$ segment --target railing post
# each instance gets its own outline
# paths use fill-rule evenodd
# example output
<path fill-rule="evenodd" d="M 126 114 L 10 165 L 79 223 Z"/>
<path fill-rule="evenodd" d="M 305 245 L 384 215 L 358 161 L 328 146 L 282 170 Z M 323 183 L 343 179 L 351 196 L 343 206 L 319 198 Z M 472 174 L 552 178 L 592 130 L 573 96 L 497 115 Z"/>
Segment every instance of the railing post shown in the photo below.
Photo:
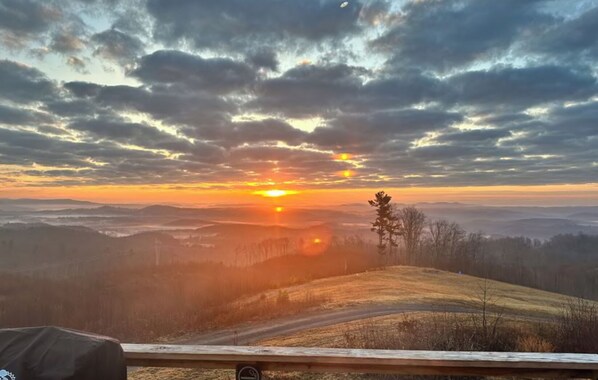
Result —
<path fill-rule="evenodd" d="M 236 380 L 262 380 L 262 374 L 260 369 L 258 366 L 241 364 L 236 366 Z"/>

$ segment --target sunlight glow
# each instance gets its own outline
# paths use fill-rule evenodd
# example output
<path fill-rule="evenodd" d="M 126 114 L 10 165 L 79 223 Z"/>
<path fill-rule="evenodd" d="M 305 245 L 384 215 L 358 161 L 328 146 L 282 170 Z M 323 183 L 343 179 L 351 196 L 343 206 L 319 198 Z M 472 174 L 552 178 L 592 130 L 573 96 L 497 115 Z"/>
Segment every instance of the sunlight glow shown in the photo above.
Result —
<path fill-rule="evenodd" d="M 280 206 L 276 207 L 275 206 L 275 210 L 278 214 L 279 213 L 285 210 L 284 209 L 284 208 Z"/>
<path fill-rule="evenodd" d="M 334 159 L 336 160 L 345 161 L 349 160 L 353 158 L 353 155 L 349 153 L 341 153 L 333 156 Z"/>
<path fill-rule="evenodd" d="M 320 244 L 322 242 L 320 238 L 314 238 L 313 241 L 314 244 Z"/>
<path fill-rule="evenodd" d="M 343 170 L 345 171 L 341 171 L 343 172 L 341 173 L 343 177 L 348 178 L 352 177 L 356 174 L 351 170 Z"/>
<path fill-rule="evenodd" d="M 263 190 L 254 192 L 255 195 L 260 195 L 264 197 L 280 197 L 289 195 L 293 194 L 297 194 L 297 192 L 296 191 L 284 190 L 276 189 L 273 189 L 269 190 Z"/>

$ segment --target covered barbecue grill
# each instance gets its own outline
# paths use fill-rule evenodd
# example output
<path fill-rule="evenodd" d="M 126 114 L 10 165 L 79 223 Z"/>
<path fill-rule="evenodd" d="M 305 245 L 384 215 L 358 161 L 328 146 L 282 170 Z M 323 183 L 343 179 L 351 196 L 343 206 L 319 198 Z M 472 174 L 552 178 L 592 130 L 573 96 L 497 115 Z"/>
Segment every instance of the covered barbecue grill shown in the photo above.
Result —
<path fill-rule="evenodd" d="M 0 329 L 0 380 L 119 380 L 127 378 L 125 361 L 122 349 L 118 341 L 110 338 L 77 331 L 53 327 L 36 327 L 30 328 Z"/>

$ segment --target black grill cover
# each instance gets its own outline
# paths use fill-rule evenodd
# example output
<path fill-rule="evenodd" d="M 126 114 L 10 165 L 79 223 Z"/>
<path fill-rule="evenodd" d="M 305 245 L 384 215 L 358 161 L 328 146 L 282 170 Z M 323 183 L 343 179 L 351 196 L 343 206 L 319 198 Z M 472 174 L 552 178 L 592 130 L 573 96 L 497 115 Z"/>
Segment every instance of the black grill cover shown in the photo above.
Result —
<path fill-rule="evenodd" d="M 0 329 L 0 380 L 123 380 L 127 378 L 126 366 L 123 351 L 118 341 L 111 338 L 89 334 L 77 331 L 52 327 L 35 327 L 37 328 Z"/>

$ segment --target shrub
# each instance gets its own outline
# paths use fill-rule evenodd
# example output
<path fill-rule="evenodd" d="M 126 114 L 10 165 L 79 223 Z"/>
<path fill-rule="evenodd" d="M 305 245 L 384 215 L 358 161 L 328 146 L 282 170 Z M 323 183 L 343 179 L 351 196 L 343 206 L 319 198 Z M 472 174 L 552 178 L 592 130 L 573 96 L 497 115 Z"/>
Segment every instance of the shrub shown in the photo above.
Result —
<path fill-rule="evenodd" d="M 556 349 L 561 352 L 582 353 L 598 353 L 598 307 L 594 303 L 580 298 L 574 301 L 571 301 L 563 307 L 563 311 L 557 322 L 555 337 Z"/>

